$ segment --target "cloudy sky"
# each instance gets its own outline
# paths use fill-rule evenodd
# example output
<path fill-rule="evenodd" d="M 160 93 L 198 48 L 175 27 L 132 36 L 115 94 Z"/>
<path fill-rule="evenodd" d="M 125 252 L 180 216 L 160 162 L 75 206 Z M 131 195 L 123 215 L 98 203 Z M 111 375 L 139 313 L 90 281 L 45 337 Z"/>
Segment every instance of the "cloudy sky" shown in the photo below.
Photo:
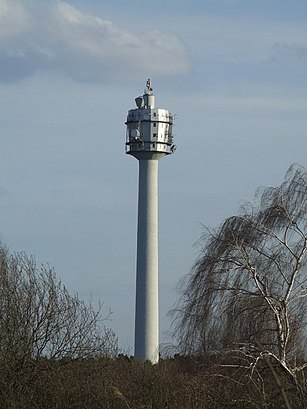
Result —
<path fill-rule="evenodd" d="M 122 0 L 0 0 L 0 204 L 0 238 L 13 251 L 23 250 L 36 256 L 38 263 L 50 264 L 70 290 L 85 299 L 103 300 L 106 312 L 109 308 L 113 311 L 111 325 L 119 335 L 121 347 L 131 349 L 133 343 L 137 192 L 137 160 L 124 154 L 125 120 L 128 109 L 134 108 L 134 98 L 143 92 L 147 77 L 152 79 L 157 105 L 175 114 L 176 153 L 160 161 L 160 310 L 162 343 L 168 339 L 169 319 L 165 316 L 176 300 L 176 286 L 180 278 L 188 273 L 200 250 L 195 244 L 201 236 L 203 225 L 213 227 L 235 212 L 245 200 L 252 200 L 257 186 L 279 184 L 291 163 L 297 162 L 306 167 L 307 136 L 307 0 L 164 0 Z"/>

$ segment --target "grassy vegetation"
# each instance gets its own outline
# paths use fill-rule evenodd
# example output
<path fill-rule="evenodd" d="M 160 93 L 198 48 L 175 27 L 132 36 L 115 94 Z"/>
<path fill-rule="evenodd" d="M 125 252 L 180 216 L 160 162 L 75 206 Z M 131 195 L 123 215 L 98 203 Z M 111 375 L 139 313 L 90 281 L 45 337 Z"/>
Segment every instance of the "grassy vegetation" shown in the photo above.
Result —
<path fill-rule="evenodd" d="M 276 409 L 285 408 L 302 409 L 307 407 L 307 398 L 305 384 L 302 373 L 299 385 L 295 385 L 280 369 L 273 368 L 281 385 L 278 385 L 270 367 L 264 362 L 260 363 L 251 377 L 251 371 L 237 361 L 231 361 L 223 359 L 196 359 L 181 357 L 163 360 L 157 365 L 145 364 L 123 356 L 118 358 L 98 358 L 74 360 L 47 360 L 30 361 L 19 367 L 17 361 L 10 365 L 4 362 L 0 367 L 0 407 L 14 409 L 28 408 L 53 409 L 109 409 L 182 409 L 259 408 Z M 288 405 L 285 401 L 283 393 L 287 396 Z"/>

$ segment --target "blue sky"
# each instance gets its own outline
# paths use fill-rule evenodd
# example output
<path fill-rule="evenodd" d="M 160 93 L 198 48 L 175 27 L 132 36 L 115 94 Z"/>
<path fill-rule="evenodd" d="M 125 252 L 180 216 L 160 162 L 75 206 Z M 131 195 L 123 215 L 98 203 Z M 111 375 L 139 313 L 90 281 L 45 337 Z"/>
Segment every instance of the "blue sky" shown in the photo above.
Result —
<path fill-rule="evenodd" d="M 0 118 L 1 124 L 0 155 L 0 238 L 13 251 L 23 250 L 37 257 L 38 262 L 52 265 L 68 288 L 85 299 L 102 300 L 106 310 L 113 310 L 111 325 L 119 335 L 121 347 L 130 348 L 133 344 L 137 193 L 137 161 L 124 153 L 126 111 L 134 107 L 134 98 L 142 93 L 147 77 L 152 79 L 157 105 L 174 113 L 176 120 L 174 131 L 178 149 L 175 154 L 160 161 L 160 310 L 161 320 L 161 342 L 166 341 L 169 322 L 166 314 L 176 300 L 176 284 L 189 271 L 200 249 L 193 244 L 201 237 L 203 225 L 213 227 L 235 212 L 246 199 L 252 201 L 257 186 L 279 184 L 291 163 L 297 162 L 306 167 L 307 101 L 307 1 L 258 0 L 162 1 L 133 0 L 129 1 L 36 1 L 0 0 Z"/>

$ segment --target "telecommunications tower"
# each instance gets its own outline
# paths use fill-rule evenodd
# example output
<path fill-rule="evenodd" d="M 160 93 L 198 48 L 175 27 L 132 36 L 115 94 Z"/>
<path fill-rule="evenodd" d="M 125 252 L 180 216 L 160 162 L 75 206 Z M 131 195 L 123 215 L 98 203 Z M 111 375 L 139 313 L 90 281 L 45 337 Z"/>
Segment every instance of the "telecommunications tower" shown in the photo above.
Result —
<path fill-rule="evenodd" d="M 173 117 L 168 110 L 155 107 L 155 98 L 153 94 L 150 80 L 147 80 L 144 96 L 140 96 L 135 99 L 137 108 L 129 110 L 127 118 L 126 153 L 135 157 L 139 162 L 138 222 L 137 239 L 136 293 L 135 320 L 135 356 L 143 361 L 149 360 L 153 363 L 157 363 L 159 359 L 159 322 L 158 299 L 158 160 L 175 151 L 176 147 L 173 143 L 172 131 Z"/>

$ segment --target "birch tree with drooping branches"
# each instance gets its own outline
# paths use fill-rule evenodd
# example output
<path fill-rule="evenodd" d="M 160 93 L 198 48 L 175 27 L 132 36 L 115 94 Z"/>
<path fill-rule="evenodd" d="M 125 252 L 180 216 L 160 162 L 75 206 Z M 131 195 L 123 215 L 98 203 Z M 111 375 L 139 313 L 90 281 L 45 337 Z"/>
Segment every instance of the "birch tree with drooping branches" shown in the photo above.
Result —
<path fill-rule="evenodd" d="M 255 204 L 245 204 L 238 215 L 227 218 L 215 232 L 207 229 L 201 240 L 202 250 L 191 272 L 181 284 L 181 297 L 175 312 L 176 331 L 181 351 L 187 353 L 202 353 L 211 351 L 236 349 L 247 350 L 256 355 L 266 353 L 274 357 L 291 375 L 298 369 L 294 363 L 306 340 L 305 326 L 307 315 L 307 171 L 302 167 L 294 163 L 288 170 L 281 186 L 258 189 Z"/>

